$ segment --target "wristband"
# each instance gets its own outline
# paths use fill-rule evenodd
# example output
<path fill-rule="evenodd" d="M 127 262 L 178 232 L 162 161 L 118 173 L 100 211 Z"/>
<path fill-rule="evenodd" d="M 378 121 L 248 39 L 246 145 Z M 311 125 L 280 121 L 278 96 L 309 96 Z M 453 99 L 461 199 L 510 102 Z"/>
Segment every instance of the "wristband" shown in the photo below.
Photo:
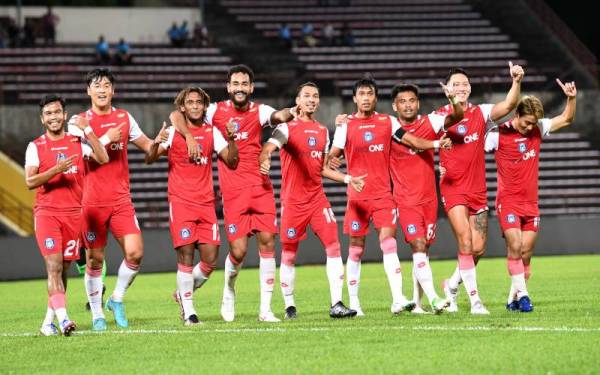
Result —
<path fill-rule="evenodd" d="M 93 128 L 92 130 L 91 126 L 88 126 L 84 128 L 84 134 L 86 135 L 90 135 L 88 134 L 93 133 Z"/>
<path fill-rule="evenodd" d="M 349 184 L 351 182 L 352 176 L 348 174 L 347 173 L 344 177 L 344 182 L 345 184 Z"/>
<path fill-rule="evenodd" d="M 437 150 L 440 148 L 440 141 L 438 140 L 434 140 L 433 143 L 433 147 L 436 151 Z"/>
<path fill-rule="evenodd" d="M 105 146 L 111 143 L 109 137 L 107 135 L 103 135 L 99 140 L 102 145 Z"/>

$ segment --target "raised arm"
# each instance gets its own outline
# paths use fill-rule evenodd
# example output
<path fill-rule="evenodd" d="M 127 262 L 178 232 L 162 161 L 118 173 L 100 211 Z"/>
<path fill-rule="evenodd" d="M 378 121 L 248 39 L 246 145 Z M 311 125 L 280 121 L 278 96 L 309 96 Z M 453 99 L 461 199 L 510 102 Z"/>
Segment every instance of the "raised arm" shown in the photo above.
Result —
<path fill-rule="evenodd" d="M 567 101 L 563 112 L 559 115 L 551 119 L 551 123 L 550 132 L 554 132 L 559 130 L 570 125 L 573 121 L 575 116 L 576 108 L 576 98 L 577 92 L 575 82 L 568 82 L 564 84 L 557 78 L 556 81 L 563 91 L 567 97 Z"/>
<path fill-rule="evenodd" d="M 274 125 L 276 124 L 285 123 L 294 119 L 297 115 L 297 107 L 292 107 L 288 108 L 284 108 L 280 110 L 273 112 L 270 117 L 270 124 Z"/>
<path fill-rule="evenodd" d="M 106 149 L 99 139 L 95 134 L 90 126 L 87 118 L 82 116 L 73 116 L 71 124 L 82 130 L 86 138 L 89 145 L 92 149 L 92 153 L 90 157 L 100 164 L 105 164 L 109 162 L 109 157 Z M 110 136 L 107 136 L 107 143 L 110 139 Z"/>
<path fill-rule="evenodd" d="M 517 105 L 520 98 L 521 84 L 524 75 L 524 71 L 522 67 L 518 65 L 514 65 L 509 60 L 509 68 L 512 79 L 512 85 L 504 100 L 495 104 L 492 108 L 490 115 L 491 120 L 494 121 L 501 119 L 512 111 Z"/>
<path fill-rule="evenodd" d="M 227 166 L 231 169 L 236 169 L 239 162 L 239 158 L 237 145 L 234 139 L 234 135 L 235 127 L 231 119 L 226 125 L 226 138 L 227 146 L 219 152 L 219 156 Z M 216 132 L 216 136 L 222 136 L 218 129 L 214 128 L 212 132 Z"/>
<path fill-rule="evenodd" d="M 150 164 L 154 163 L 160 156 L 166 153 L 167 149 L 160 144 L 168 141 L 169 135 L 166 129 L 166 122 L 164 122 L 159 132 L 153 141 L 145 157 L 145 163 Z"/>
<path fill-rule="evenodd" d="M 446 130 L 453 125 L 461 121 L 464 116 L 464 112 L 462 106 L 458 100 L 455 96 L 454 89 L 453 87 L 449 87 L 444 84 L 441 81 L 440 84 L 444 92 L 452 107 L 453 111 L 445 117 L 444 122 L 444 130 Z"/>

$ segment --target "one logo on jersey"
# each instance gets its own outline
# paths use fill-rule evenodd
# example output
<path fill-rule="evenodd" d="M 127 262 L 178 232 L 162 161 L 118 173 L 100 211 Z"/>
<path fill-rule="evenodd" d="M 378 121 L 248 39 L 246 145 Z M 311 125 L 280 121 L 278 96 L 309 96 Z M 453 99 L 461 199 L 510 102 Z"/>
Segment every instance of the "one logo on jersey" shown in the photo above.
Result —
<path fill-rule="evenodd" d="M 352 231 L 358 231 L 360 228 L 360 223 L 357 221 L 352 221 L 351 226 Z"/>
<path fill-rule="evenodd" d="M 534 158 L 536 157 L 536 153 L 535 149 L 532 149 L 524 153 L 522 159 L 525 160 L 529 160 L 530 158 Z"/>
<path fill-rule="evenodd" d="M 308 140 L 308 145 L 311 147 L 315 147 L 317 143 L 317 141 L 315 137 L 309 137 Z"/>
<path fill-rule="evenodd" d="M 465 135 L 467 132 L 467 127 L 465 125 L 459 124 L 457 128 L 457 132 L 461 135 Z"/>
<path fill-rule="evenodd" d="M 508 214 L 507 217 L 507 222 L 513 224 L 516 222 L 516 218 L 515 215 L 512 214 Z"/>
<path fill-rule="evenodd" d="M 46 238 L 45 241 L 45 247 L 50 250 L 54 248 L 55 244 L 54 240 L 51 238 Z"/>
<path fill-rule="evenodd" d="M 296 236 L 296 232 L 295 228 L 289 228 L 287 231 L 287 237 L 290 238 L 290 239 L 295 237 Z"/>
<path fill-rule="evenodd" d="M 407 230 L 409 234 L 414 235 L 417 231 L 417 229 L 415 225 L 414 224 L 410 224 L 407 226 Z"/>
<path fill-rule="evenodd" d="M 181 238 L 184 239 L 188 239 L 191 235 L 191 233 L 189 229 L 187 228 L 183 228 L 180 233 Z"/>
<path fill-rule="evenodd" d="M 115 151 L 119 151 L 124 149 L 124 144 L 123 142 L 119 142 L 117 143 L 111 143 L 110 146 L 110 150 Z"/>
<path fill-rule="evenodd" d="M 96 233 L 91 231 L 86 233 L 86 237 L 89 242 L 91 242 L 95 241 L 96 237 Z"/>
<path fill-rule="evenodd" d="M 524 143 L 519 143 L 518 145 L 518 149 L 520 153 L 525 153 L 527 149 L 526 144 Z"/>
<path fill-rule="evenodd" d="M 373 139 L 373 134 L 371 132 L 367 131 L 368 132 L 365 132 L 363 136 L 365 141 L 367 142 L 371 142 Z"/>
<path fill-rule="evenodd" d="M 235 234 L 237 230 L 236 225 L 234 224 L 229 224 L 228 227 L 228 232 L 231 234 Z"/>

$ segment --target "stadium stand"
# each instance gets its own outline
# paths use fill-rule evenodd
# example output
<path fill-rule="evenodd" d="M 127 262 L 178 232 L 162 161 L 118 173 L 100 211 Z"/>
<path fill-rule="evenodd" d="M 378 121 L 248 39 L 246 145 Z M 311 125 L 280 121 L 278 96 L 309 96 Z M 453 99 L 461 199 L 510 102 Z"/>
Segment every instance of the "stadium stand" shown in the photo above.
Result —
<path fill-rule="evenodd" d="M 111 67 L 118 78 L 119 100 L 134 101 L 144 101 L 150 99 L 158 101 L 171 101 L 175 94 L 182 86 L 193 84 L 208 89 L 222 89 L 225 75 L 232 62 L 231 58 L 222 54 L 219 48 L 212 47 L 192 48 L 173 48 L 163 45 L 138 45 L 133 46 L 134 61 L 132 65 Z M 93 47 L 88 46 L 74 45 L 64 46 L 49 48 L 18 48 L 0 49 L 0 89 L 5 103 L 37 102 L 42 94 L 52 91 L 60 93 L 71 101 L 82 101 L 89 100 L 81 84 L 85 73 L 96 66 Z M 254 85 L 259 92 L 266 87 L 265 81 L 259 81 Z"/>

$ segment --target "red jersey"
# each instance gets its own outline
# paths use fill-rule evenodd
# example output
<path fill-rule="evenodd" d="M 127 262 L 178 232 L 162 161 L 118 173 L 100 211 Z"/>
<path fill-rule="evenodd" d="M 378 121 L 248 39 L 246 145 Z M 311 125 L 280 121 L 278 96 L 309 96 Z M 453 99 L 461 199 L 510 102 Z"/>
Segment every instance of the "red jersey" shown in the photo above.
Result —
<path fill-rule="evenodd" d="M 490 131 L 486 137 L 485 147 L 486 151 L 495 150 L 495 157 L 497 165 L 497 177 L 498 181 L 497 204 L 501 202 L 525 205 L 538 203 L 538 181 L 540 148 L 542 137 L 549 134 L 551 123 L 551 119 L 541 119 L 528 135 L 522 135 L 513 126 L 512 120 L 501 124 L 496 131 Z"/>
<path fill-rule="evenodd" d="M 213 149 L 217 154 L 227 147 L 227 143 L 220 133 L 212 125 L 205 124 L 199 127 L 189 127 L 189 130 L 194 137 L 201 149 L 203 155 L 192 161 L 188 155 L 187 145 L 184 137 L 172 127 L 168 127 L 169 139 L 165 142 L 161 143 L 161 147 L 168 150 L 168 189 L 169 201 L 193 204 L 209 204 L 214 202 L 212 163 L 212 155 Z"/>
<path fill-rule="evenodd" d="M 393 133 L 401 127 L 396 119 L 386 114 L 375 113 L 368 118 L 358 118 L 354 115 L 349 116 L 348 123 L 337 127 L 334 137 L 333 146 L 344 150 L 349 174 L 353 176 L 360 176 L 368 173 L 363 191 L 358 193 L 349 185 L 347 191 L 348 200 L 361 200 L 391 197 L 390 170 L 390 152 Z"/>
<path fill-rule="evenodd" d="M 234 138 L 238 147 L 239 161 L 237 169 L 231 169 L 222 161 L 218 160 L 219 180 L 220 188 L 225 193 L 233 193 L 238 190 L 251 186 L 262 185 L 272 190 L 272 186 L 268 177 L 260 173 L 258 162 L 259 155 L 262 149 L 261 142 L 262 127 L 270 124 L 270 116 L 275 111 L 271 106 L 250 102 L 247 111 L 241 112 L 236 109 L 230 100 L 210 104 L 207 110 L 206 122 L 216 127 L 222 134 L 226 134 L 226 125 L 231 118 L 235 125 Z"/>
<path fill-rule="evenodd" d="M 443 195 L 478 193 L 487 193 L 485 170 L 485 163 L 484 140 L 487 124 L 493 105 L 489 104 L 477 105 L 467 103 L 464 113 L 464 118 L 458 123 L 450 127 L 447 131 L 447 135 L 453 142 L 452 150 L 440 150 L 440 166 L 444 168 L 445 172 L 440 181 L 440 187 Z M 437 110 L 439 114 L 449 114 L 453 107 L 449 104 Z"/>
<path fill-rule="evenodd" d="M 391 151 L 390 173 L 392 178 L 394 198 L 398 206 L 414 206 L 428 202 L 437 198 L 434 169 L 434 150 L 415 151 L 409 147 L 396 142 L 392 142 Z M 430 140 L 438 139 L 438 134 L 444 127 L 445 116 L 432 114 L 425 116 L 418 116 L 414 122 L 401 128 L 417 137 Z"/>
<path fill-rule="evenodd" d="M 109 114 L 101 115 L 94 113 L 91 109 L 78 115 L 87 118 L 92 129 L 104 144 L 108 141 L 101 137 L 111 128 L 123 125 L 121 129 L 123 135 L 120 141 L 105 145 L 109 158 L 109 162 L 102 165 L 90 162 L 86 163 L 86 171 L 85 186 L 82 204 L 86 206 L 98 206 L 102 207 L 119 205 L 124 203 L 131 202 L 127 150 L 128 141 L 133 141 L 143 134 L 134 118 L 126 110 L 112 108 Z"/>
<path fill-rule="evenodd" d="M 323 158 L 327 153 L 329 138 L 327 128 L 315 121 L 296 120 L 278 125 L 269 141 L 281 149 L 280 153 L 282 176 L 281 198 L 282 202 L 299 203 L 321 202 L 325 195 L 323 188 L 321 174 L 323 166 Z"/>
<path fill-rule="evenodd" d="M 73 155 L 78 155 L 71 167 L 67 170 L 52 177 L 48 182 L 37 188 L 34 210 L 35 214 L 48 216 L 75 215 L 81 213 L 84 170 L 84 163 L 83 156 L 91 156 L 91 150 L 89 146 L 82 144 L 78 137 L 65 133 L 64 138 L 57 140 L 52 140 L 44 135 L 29 143 L 26 152 L 25 167 L 38 167 L 38 173 L 44 172 L 54 167 L 59 160 L 68 158 Z"/>

